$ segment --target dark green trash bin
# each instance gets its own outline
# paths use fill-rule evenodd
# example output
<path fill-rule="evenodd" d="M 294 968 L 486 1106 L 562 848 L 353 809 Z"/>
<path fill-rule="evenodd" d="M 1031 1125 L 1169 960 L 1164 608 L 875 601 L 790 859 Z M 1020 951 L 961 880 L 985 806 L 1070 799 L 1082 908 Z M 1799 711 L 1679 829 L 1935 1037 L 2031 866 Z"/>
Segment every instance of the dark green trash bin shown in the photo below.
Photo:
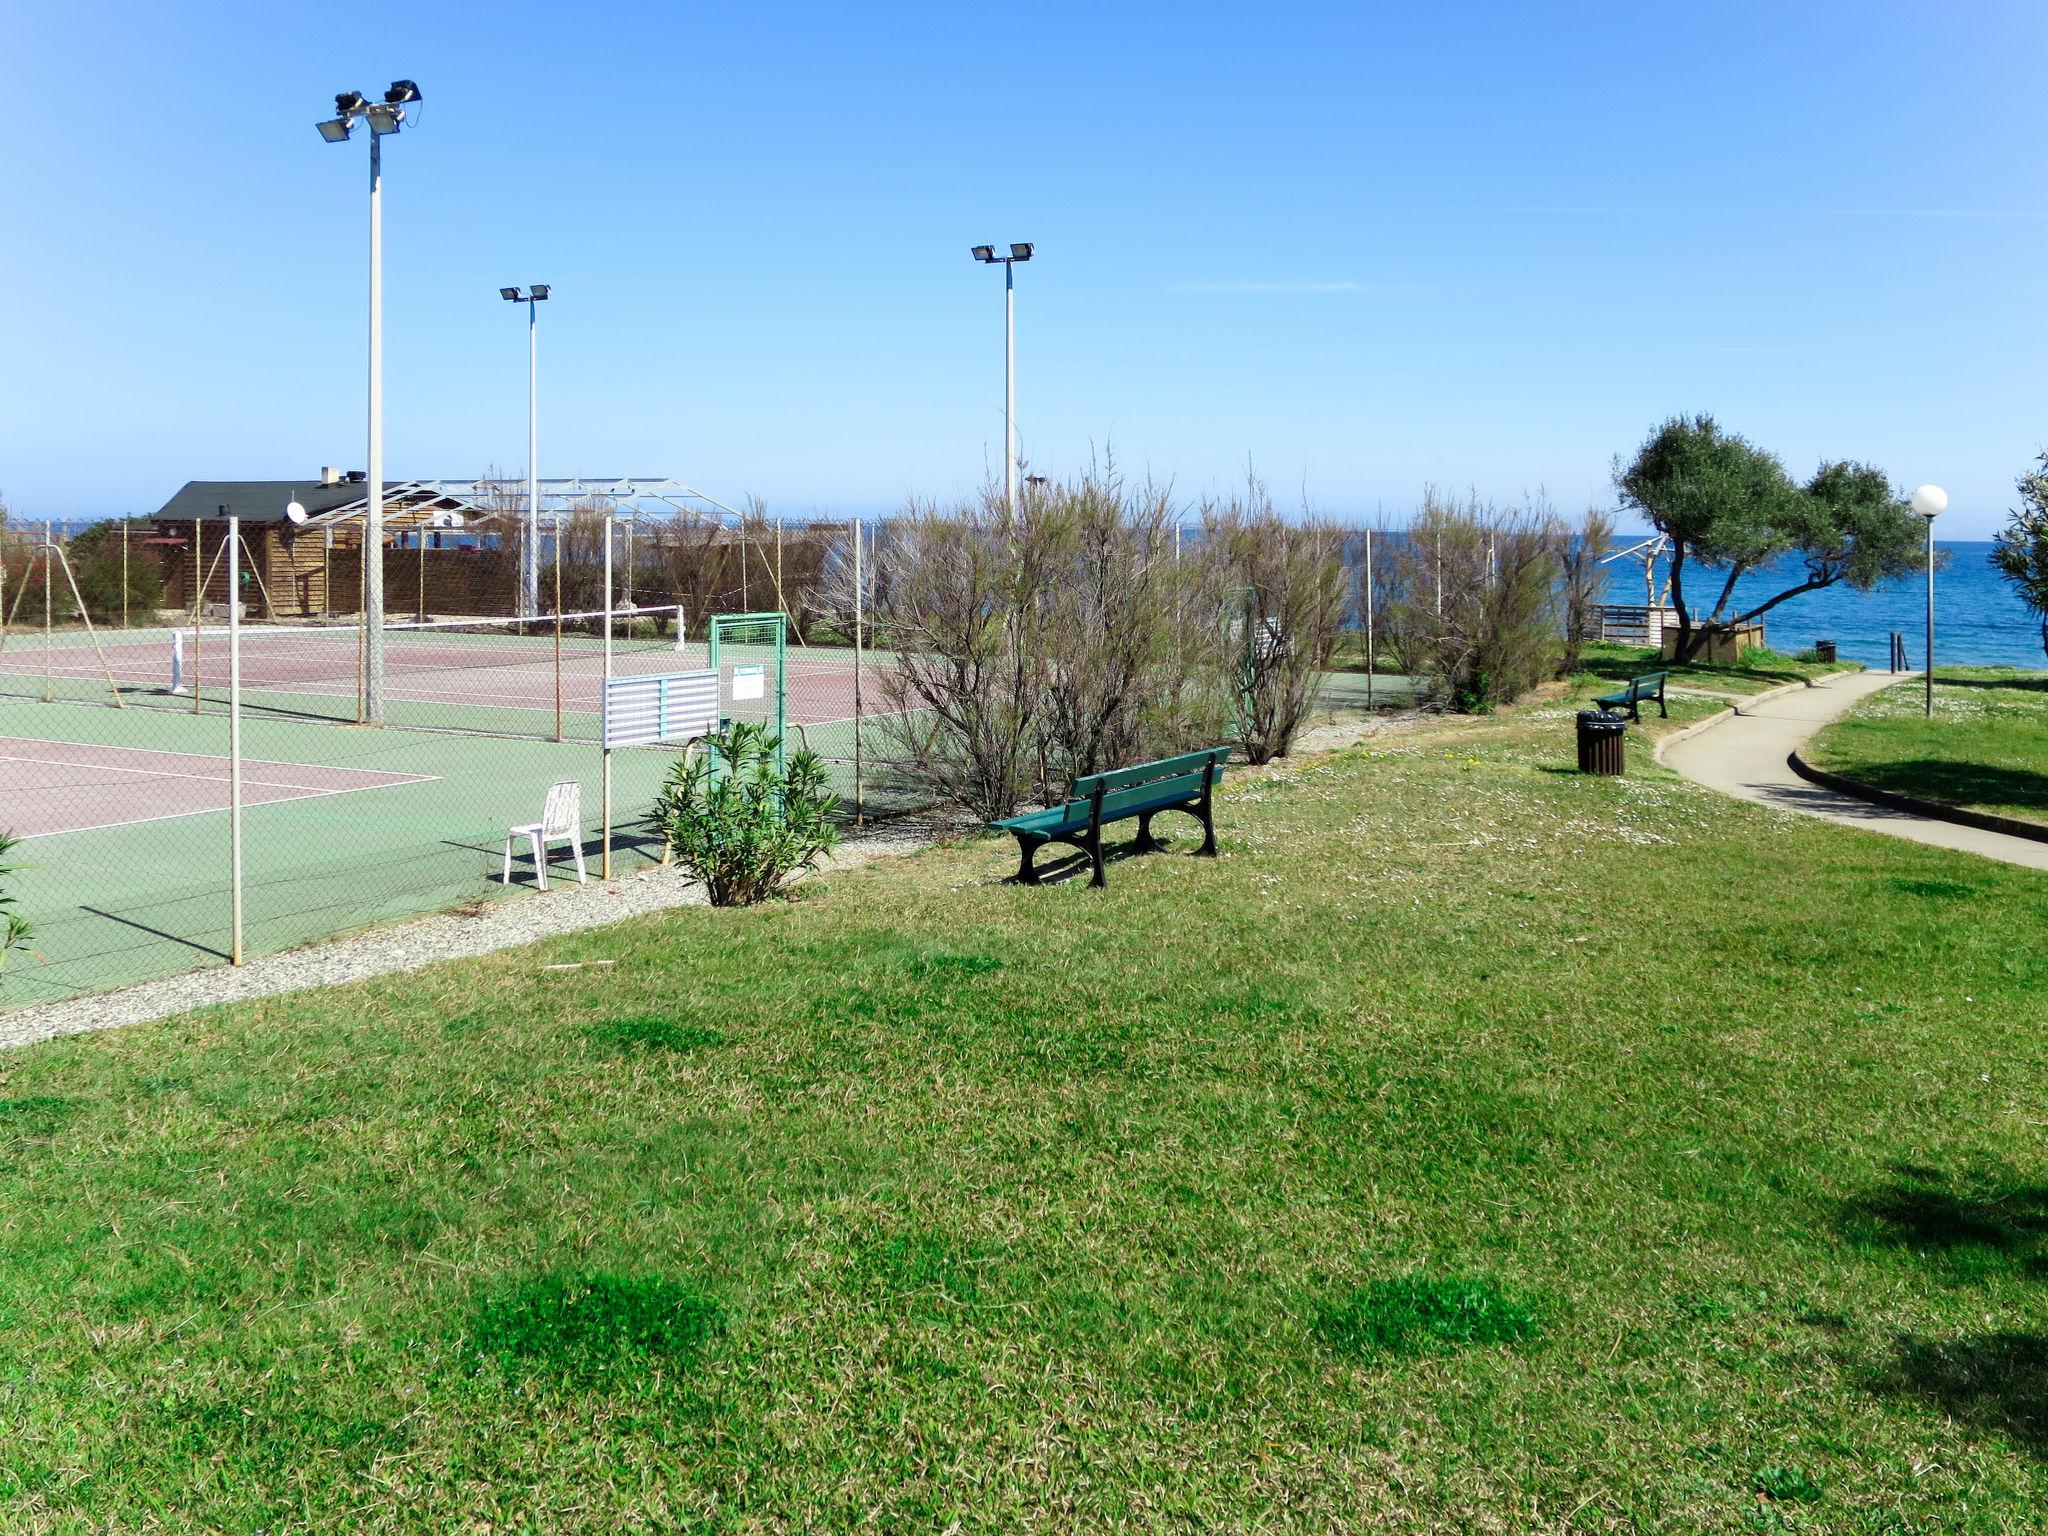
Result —
<path fill-rule="evenodd" d="M 1579 711 L 1576 718 L 1576 739 L 1579 771 L 1586 773 L 1620 776 L 1624 771 L 1624 742 L 1627 720 L 1626 715 L 1605 710 Z"/>

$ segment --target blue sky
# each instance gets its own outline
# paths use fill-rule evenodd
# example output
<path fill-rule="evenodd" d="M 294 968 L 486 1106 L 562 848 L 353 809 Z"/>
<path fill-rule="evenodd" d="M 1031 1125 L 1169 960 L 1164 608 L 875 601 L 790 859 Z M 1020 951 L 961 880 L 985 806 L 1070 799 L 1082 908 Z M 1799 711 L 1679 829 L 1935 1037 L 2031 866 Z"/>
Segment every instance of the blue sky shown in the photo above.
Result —
<path fill-rule="evenodd" d="M 1822 456 L 1859 458 L 1952 489 L 1951 536 L 1988 533 L 2047 434 L 2038 361 L 2048 350 L 2048 206 L 2037 79 L 2048 9 L 2016 4 L 915 5 L 31 6 L 15 0 L 0 58 L 0 487 L 19 512 L 71 517 L 154 507 L 187 478 L 287 477 L 363 461 L 367 148 L 316 136 L 334 91 L 418 79 L 426 110 L 386 152 L 387 468 L 394 476 L 475 474 L 525 462 L 525 335 L 501 283 L 554 283 L 542 326 L 542 473 L 674 473 L 729 501 L 753 491 L 779 510 L 870 510 L 967 489 L 1001 462 L 1001 277 L 968 258 L 971 243 L 1035 240 L 1040 258 L 1019 271 L 1020 434 L 1035 470 L 1071 472 L 1102 446 L 1196 498 L 1258 468 L 1285 502 L 1403 517 L 1426 482 L 1508 500 L 1543 487 L 1565 508 L 1610 498 L 1609 464 L 1667 413 L 1705 409 L 1807 472 Z"/>

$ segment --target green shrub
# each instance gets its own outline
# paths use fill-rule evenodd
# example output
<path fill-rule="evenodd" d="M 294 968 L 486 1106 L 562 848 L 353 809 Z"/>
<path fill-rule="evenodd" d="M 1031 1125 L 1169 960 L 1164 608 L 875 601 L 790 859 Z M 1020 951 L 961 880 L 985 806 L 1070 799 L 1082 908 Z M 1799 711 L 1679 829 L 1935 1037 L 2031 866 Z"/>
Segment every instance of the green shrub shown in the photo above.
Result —
<path fill-rule="evenodd" d="M 661 790 L 655 816 L 679 864 L 706 885 L 713 906 L 748 905 L 777 894 L 791 874 L 816 868 L 818 858 L 836 846 L 839 836 L 831 821 L 840 803 L 817 756 L 799 750 L 778 770 L 779 740 L 759 724 L 741 721 L 708 740 L 708 752 L 688 754 L 672 768 Z"/>
<path fill-rule="evenodd" d="M 5 879 L 17 871 L 18 866 L 5 862 L 5 857 L 17 844 L 17 839 L 0 831 L 0 970 L 4 970 L 8 953 L 17 948 L 25 948 L 35 935 L 32 925 L 15 910 L 15 897 L 5 889 Z"/>
<path fill-rule="evenodd" d="M 502 1285 L 480 1297 L 472 1330 L 472 1344 L 479 1354 L 506 1362 L 524 1362 L 578 1372 L 637 1362 L 687 1363 L 724 1331 L 723 1312 L 716 1301 L 685 1285 L 651 1276 L 552 1272 Z"/>
<path fill-rule="evenodd" d="M 1489 1281 L 1477 1279 L 1434 1280 L 1414 1276 L 1374 1282 L 1321 1309 L 1316 1320 L 1316 1332 L 1338 1352 L 1360 1357 L 1417 1353 L 1431 1348 L 1517 1342 L 1534 1337 L 1541 1331 L 1530 1305 L 1506 1294 Z"/>

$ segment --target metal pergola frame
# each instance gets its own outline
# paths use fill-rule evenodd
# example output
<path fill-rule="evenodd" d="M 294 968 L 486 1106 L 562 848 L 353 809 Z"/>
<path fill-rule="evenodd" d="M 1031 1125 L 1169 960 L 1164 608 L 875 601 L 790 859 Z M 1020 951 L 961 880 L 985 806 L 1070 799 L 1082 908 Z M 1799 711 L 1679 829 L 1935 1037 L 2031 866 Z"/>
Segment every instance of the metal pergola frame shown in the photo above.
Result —
<path fill-rule="evenodd" d="M 634 522 L 659 522 L 684 512 L 713 512 L 736 526 L 745 514 L 671 476 L 587 477 L 540 478 L 538 485 L 542 521 L 552 529 L 560 526 L 577 503 L 609 502 L 615 516 Z M 461 479 L 421 479 L 395 483 L 384 491 L 384 503 L 398 517 L 421 510 L 421 503 L 403 506 L 408 499 L 424 497 L 427 505 L 442 505 L 472 517 L 523 516 L 523 509 L 494 512 L 481 505 L 481 499 L 505 488 L 523 492 L 525 482 L 481 477 Z M 309 517 L 306 527 L 330 527 L 363 519 L 367 509 L 367 491 L 364 498 Z"/>

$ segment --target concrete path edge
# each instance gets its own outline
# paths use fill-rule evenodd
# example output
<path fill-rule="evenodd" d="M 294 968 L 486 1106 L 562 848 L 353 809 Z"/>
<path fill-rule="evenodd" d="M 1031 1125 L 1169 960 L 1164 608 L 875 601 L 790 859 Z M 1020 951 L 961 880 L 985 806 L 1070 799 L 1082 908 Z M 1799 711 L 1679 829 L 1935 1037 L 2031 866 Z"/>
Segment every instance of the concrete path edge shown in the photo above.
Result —
<path fill-rule="evenodd" d="M 1693 723 L 1658 737 L 1652 747 L 1652 761 L 1662 766 L 1664 753 L 1667 749 L 1741 714 L 1744 707 L 1756 705 L 1799 690 L 1813 687 L 1814 683 L 1804 680 L 1796 680 L 1766 690 Z"/>
<path fill-rule="evenodd" d="M 1796 748 L 1789 754 L 1788 765 L 1801 777 L 1820 786 L 1894 810 L 2033 841 L 2048 843 L 2048 825 L 1944 804 L 1880 788 L 1813 766 Z"/>

